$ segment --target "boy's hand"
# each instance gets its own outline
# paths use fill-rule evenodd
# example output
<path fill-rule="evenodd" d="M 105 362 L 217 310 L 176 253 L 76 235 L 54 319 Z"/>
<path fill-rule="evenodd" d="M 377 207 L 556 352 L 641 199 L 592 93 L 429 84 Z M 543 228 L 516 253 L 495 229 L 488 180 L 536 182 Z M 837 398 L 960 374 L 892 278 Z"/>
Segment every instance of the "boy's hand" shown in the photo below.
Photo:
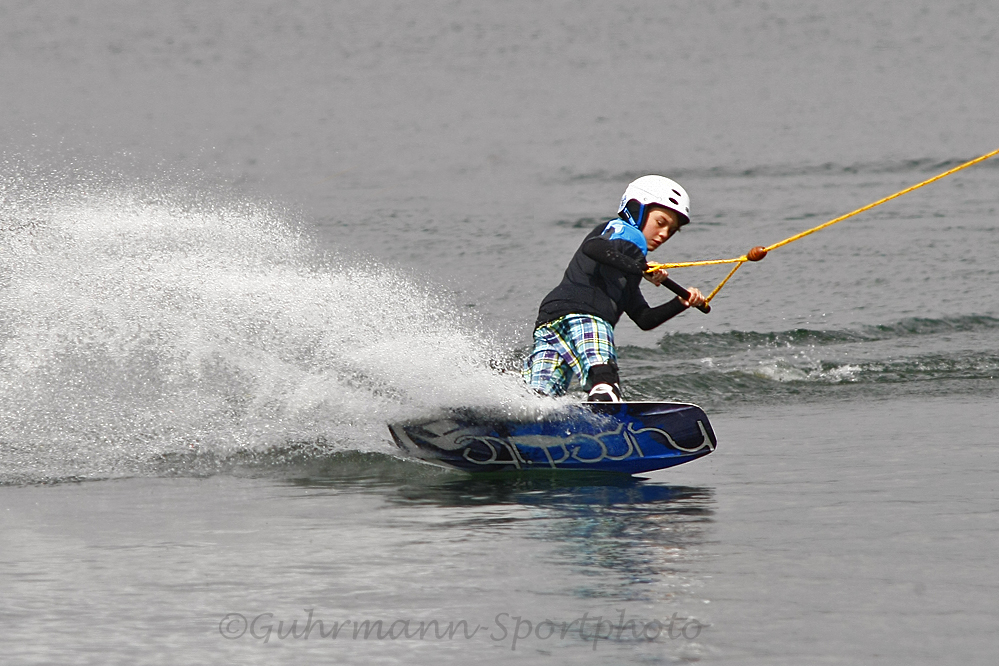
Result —
<path fill-rule="evenodd" d="M 688 288 L 688 292 L 690 293 L 690 297 L 688 301 L 680 297 L 681 302 L 690 307 L 699 307 L 705 304 L 706 300 L 698 288 Z"/>
<path fill-rule="evenodd" d="M 652 269 L 645 273 L 643 277 L 657 286 L 661 286 L 662 282 L 667 278 L 668 272 L 664 269 Z"/>
<path fill-rule="evenodd" d="M 662 286 L 664 282 L 670 290 L 677 294 L 680 301 L 687 307 L 693 307 L 699 309 L 705 313 L 710 313 L 710 308 L 706 299 L 698 288 L 693 288 L 687 289 L 667 279 L 668 275 L 667 271 L 662 268 L 654 268 L 649 270 L 642 276 L 657 286 Z M 684 299 L 685 294 L 690 297 Z"/>

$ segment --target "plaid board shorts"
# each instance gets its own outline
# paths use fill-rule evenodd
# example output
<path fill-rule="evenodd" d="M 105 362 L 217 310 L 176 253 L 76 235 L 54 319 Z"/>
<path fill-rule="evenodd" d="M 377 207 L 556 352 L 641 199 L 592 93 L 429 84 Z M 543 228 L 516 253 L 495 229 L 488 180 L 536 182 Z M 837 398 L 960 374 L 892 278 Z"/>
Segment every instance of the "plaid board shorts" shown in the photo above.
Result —
<path fill-rule="evenodd" d="M 613 327 L 607 321 L 591 315 L 573 314 L 539 326 L 534 331 L 534 348 L 525 361 L 522 373 L 525 380 L 531 387 L 547 395 L 564 395 L 574 375 L 584 386 L 591 366 L 617 362 L 613 336 Z"/>

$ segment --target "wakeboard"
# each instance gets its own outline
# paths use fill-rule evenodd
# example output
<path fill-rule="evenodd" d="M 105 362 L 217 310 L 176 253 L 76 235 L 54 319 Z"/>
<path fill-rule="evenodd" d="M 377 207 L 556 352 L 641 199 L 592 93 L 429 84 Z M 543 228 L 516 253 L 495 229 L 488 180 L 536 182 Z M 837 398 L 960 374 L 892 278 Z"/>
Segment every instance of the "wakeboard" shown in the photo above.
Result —
<path fill-rule="evenodd" d="M 711 453 L 716 447 L 716 438 L 705 412 L 695 405 L 681 403 L 632 402 L 628 403 L 584 403 L 535 419 L 511 419 L 465 409 L 452 410 L 435 418 L 388 425 L 396 445 L 409 454 L 427 462 L 471 472 L 496 472 L 520 470 L 569 470 L 634 474 L 676 466 Z"/>

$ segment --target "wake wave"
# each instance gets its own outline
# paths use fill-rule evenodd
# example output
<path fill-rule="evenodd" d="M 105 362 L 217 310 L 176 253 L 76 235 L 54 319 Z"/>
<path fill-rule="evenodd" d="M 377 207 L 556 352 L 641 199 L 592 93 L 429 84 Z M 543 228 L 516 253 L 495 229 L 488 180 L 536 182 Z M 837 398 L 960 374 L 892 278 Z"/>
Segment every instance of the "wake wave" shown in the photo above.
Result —
<path fill-rule="evenodd" d="M 793 397 L 811 401 L 832 398 L 889 397 L 915 393 L 927 396 L 970 392 L 989 393 L 999 390 L 999 354 L 987 355 L 966 353 L 948 356 L 929 355 L 899 360 L 876 361 L 865 363 L 841 363 L 778 358 L 765 362 L 725 367 L 714 363 L 696 370 L 677 369 L 671 372 L 649 373 L 631 373 L 628 399 L 657 400 L 672 399 L 723 408 L 738 404 L 769 403 Z"/>
<path fill-rule="evenodd" d="M 887 324 L 863 327 L 853 330 L 819 330 L 803 328 L 772 332 L 732 331 L 721 333 L 671 334 L 664 337 L 659 344 L 659 348 L 672 358 L 691 358 L 706 355 L 720 355 L 743 352 L 752 349 L 767 348 L 771 349 L 837 345 L 848 343 L 884 341 L 894 341 L 923 336 L 929 337 L 952 333 L 999 331 L 999 318 L 970 315 L 943 319 L 909 318 Z"/>
<path fill-rule="evenodd" d="M 984 393 L 999 390 L 999 356 L 995 345 L 999 319 L 986 316 L 964 316 L 944 319 L 911 318 L 892 323 L 849 330 L 821 330 L 799 329 L 766 333 L 734 331 L 723 333 L 673 334 L 662 338 L 658 349 L 628 348 L 621 349 L 622 375 L 628 378 L 629 399 L 678 399 L 716 408 L 793 399 L 812 400 L 898 396 L 913 393 L 927 396 L 968 392 Z"/>
<path fill-rule="evenodd" d="M 170 457 L 222 459 L 302 442 L 318 443 L 324 451 L 391 451 L 385 423 L 453 405 L 481 405 L 513 412 L 539 408 L 517 377 L 491 371 L 490 358 L 503 350 L 485 336 L 460 325 L 452 308 L 388 270 L 317 257 L 312 247 L 277 214 L 263 206 L 193 199 L 189 194 L 73 188 L 57 194 L 6 185 L 0 199 L 0 483 L 59 478 L 93 478 L 141 473 Z"/>

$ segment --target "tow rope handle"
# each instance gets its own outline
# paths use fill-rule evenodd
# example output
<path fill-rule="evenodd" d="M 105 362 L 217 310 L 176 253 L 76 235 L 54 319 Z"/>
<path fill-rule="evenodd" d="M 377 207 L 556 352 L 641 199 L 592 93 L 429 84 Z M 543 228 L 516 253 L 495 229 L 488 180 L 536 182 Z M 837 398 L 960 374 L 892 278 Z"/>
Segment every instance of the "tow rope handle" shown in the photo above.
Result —
<path fill-rule="evenodd" d="M 681 298 L 689 302 L 691 295 L 688 290 L 671 279 L 667 277 L 661 282 L 661 286 L 665 287 Z M 705 314 L 710 313 L 711 309 L 710 304 L 706 303 L 700 306 L 696 308 Z"/>

